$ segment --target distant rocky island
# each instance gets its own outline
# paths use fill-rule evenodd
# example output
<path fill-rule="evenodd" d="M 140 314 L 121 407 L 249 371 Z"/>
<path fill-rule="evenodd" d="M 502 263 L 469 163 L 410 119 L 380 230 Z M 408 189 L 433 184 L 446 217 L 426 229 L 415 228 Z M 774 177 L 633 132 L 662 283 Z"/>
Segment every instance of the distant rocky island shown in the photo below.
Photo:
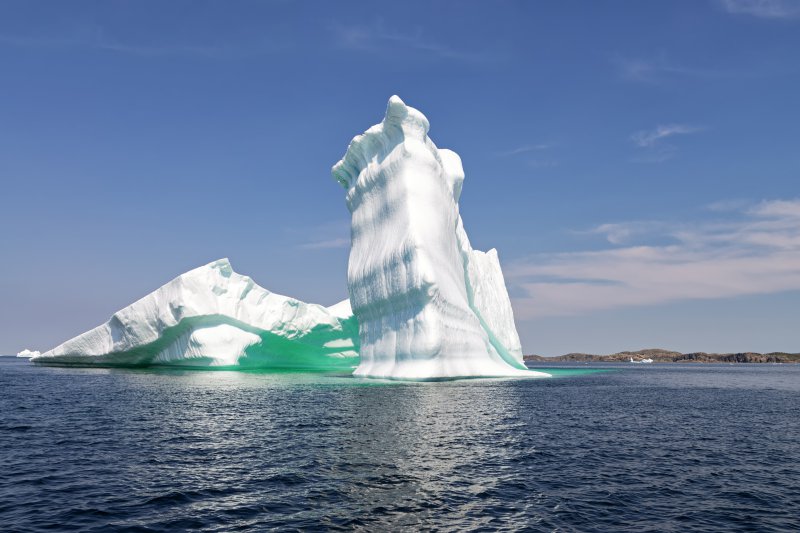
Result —
<path fill-rule="evenodd" d="M 524 355 L 524 361 L 549 362 L 621 362 L 640 361 L 651 358 L 654 363 L 800 363 L 800 353 L 773 352 L 764 354 L 752 352 L 732 353 L 710 353 L 700 352 L 684 353 L 661 349 L 644 349 L 636 351 L 625 351 L 607 355 L 600 355 L 581 353 L 571 353 L 559 356 L 549 357 L 537 355 Z"/>

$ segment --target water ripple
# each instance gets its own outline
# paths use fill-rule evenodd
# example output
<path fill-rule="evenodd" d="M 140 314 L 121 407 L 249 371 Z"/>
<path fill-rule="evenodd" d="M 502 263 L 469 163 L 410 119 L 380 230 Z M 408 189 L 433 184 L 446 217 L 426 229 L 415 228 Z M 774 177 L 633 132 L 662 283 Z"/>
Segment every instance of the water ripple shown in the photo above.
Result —
<path fill-rule="evenodd" d="M 562 369 L 557 379 L 414 383 L 367 382 L 339 375 L 38 368 L 13 360 L 0 360 L 0 530 L 161 531 L 192 529 L 208 531 L 279 530 L 584 531 L 715 531 L 737 529 L 784 531 L 800 529 L 800 468 L 794 459 L 800 452 L 800 367 L 775 368 L 768 365 L 623 367 L 599 374 Z"/>

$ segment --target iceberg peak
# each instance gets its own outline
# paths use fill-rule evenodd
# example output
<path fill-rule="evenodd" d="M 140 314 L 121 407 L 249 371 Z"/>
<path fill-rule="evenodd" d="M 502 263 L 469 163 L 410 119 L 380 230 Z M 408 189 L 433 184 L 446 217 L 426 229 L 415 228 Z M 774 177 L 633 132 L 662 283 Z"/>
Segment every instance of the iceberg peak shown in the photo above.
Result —
<path fill-rule="evenodd" d="M 419 111 L 405 104 L 399 96 L 395 95 L 389 99 L 385 115 L 381 125 L 383 130 L 388 126 L 398 127 L 403 131 L 404 136 L 414 138 L 423 141 L 427 135 L 430 127 L 428 119 Z"/>
<path fill-rule="evenodd" d="M 429 121 L 421 112 L 405 104 L 399 96 L 394 95 L 389 99 L 384 117 L 382 122 L 370 128 L 362 134 L 356 136 L 352 139 L 344 156 L 332 167 L 332 176 L 347 190 L 354 186 L 356 179 L 363 168 L 373 162 L 378 163 L 375 159 L 382 151 L 382 147 L 391 146 L 402 144 L 408 139 L 418 141 L 423 144 L 429 141 L 427 134 L 429 130 Z"/>
<path fill-rule="evenodd" d="M 496 252 L 473 251 L 460 217 L 458 205 L 464 178 L 461 160 L 454 151 L 439 149 L 428 136 L 429 122 L 421 112 L 405 104 L 398 96 L 390 97 L 383 121 L 352 139 L 343 158 L 332 168 L 332 175 L 346 190 L 346 203 L 351 215 L 351 247 L 348 265 L 348 289 L 353 312 L 359 324 L 360 363 L 354 375 L 402 379 L 427 379 L 480 376 L 547 376 L 525 368 L 512 311 Z"/>
<path fill-rule="evenodd" d="M 210 268 L 218 270 L 222 275 L 226 277 L 230 277 L 234 273 L 233 268 L 228 258 L 222 258 L 212 262 L 207 265 Z"/>

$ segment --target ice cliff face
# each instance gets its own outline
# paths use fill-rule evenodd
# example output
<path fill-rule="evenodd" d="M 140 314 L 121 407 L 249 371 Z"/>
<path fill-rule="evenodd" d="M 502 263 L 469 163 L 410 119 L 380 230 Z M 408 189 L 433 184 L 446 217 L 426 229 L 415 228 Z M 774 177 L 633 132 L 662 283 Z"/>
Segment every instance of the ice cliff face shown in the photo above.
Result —
<path fill-rule="evenodd" d="M 271 368 L 351 368 L 357 364 L 357 324 L 350 311 L 348 301 L 338 304 L 329 309 L 270 292 L 246 277 L 234 272 L 227 259 L 221 259 L 183 274 L 145 297 L 114 314 L 109 321 L 42 354 L 33 355 L 32 361 L 39 364 L 159 365 L 168 366 Z"/>
<path fill-rule="evenodd" d="M 473 250 L 462 224 L 458 204 L 464 178 L 460 157 L 450 150 L 438 149 L 428 136 L 429 124 L 426 117 L 394 96 L 389 101 L 384 120 L 353 139 L 343 159 L 334 166 L 331 174 L 346 189 L 346 204 L 352 215 L 351 232 L 352 242 L 348 266 L 348 286 L 351 305 L 359 324 L 360 362 L 354 375 L 403 379 L 425 379 L 445 377 L 535 375 L 523 365 L 520 344 L 496 251 L 482 252 Z"/>

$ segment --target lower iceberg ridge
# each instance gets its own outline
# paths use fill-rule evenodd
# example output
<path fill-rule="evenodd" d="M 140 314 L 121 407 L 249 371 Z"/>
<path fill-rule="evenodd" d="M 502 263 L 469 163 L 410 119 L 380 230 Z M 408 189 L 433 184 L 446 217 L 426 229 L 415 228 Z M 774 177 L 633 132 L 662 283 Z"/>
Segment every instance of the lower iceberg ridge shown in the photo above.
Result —
<path fill-rule="evenodd" d="M 109 321 L 50 350 L 32 357 L 33 363 L 50 365 L 151 366 L 165 366 L 219 368 L 353 369 L 358 361 L 358 326 L 347 301 L 328 308 L 273 293 L 261 287 L 248 277 L 234 272 L 228 260 L 221 259 L 183 274 L 136 302 L 114 314 Z"/>

